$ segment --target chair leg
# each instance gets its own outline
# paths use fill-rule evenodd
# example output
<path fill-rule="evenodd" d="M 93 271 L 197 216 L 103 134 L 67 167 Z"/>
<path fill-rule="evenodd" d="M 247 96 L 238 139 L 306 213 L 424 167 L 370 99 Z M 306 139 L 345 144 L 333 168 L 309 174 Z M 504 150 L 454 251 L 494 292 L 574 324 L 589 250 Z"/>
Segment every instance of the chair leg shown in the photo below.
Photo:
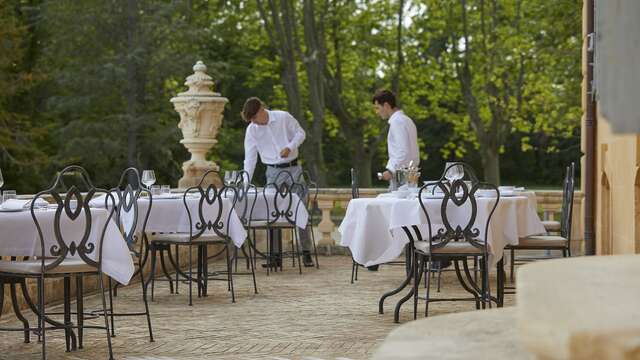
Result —
<path fill-rule="evenodd" d="M 311 221 L 310 220 L 309 231 L 311 236 L 311 240 L 313 247 L 314 254 L 316 266 L 317 269 L 319 269 L 318 255 L 317 248 L 315 240 L 315 237 L 313 229 L 313 225 L 311 225 Z"/>
<path fill-rule="evenodd" d="M 165 261 L 164 250 L 165 249 L 161 249 L 159 254 L 161 267 L 162 270 L 169 283 L 170 290 L 170 294 L 174 294 L 172 279 L 166 267 Z M 167 252 L 171 251 L 170 250 L 170 246 L 171 245 L 167 246 Z"/>
<path fill-rule="evenodd" d="M 192 285 L 193 281 L 192 266 L 192 245 L 187 248 L 189 249 L 188 256 L 188 268 L 189 266 L 188 273 L 189 277 L 188 281 L 189 285 L 189 306 L 193 306 L 192 299 Z"/>
<path fill-rule="evenodd" d="M 46 336 L 45 315 L 45 302 L 44 276 L 42 276 L 38 279 L 39 311 L 39 321 L 40 337 L 42 348 L 42 359 L 45 360 L 46 358 Z"/>
<path fill-rule="evenodd" d="M 178 294 L 179 278 L 180 267 L 179 256 L 179 246 L 177 245 L 175 245 L 175 263 L 176 277 L 175 294 Z"/>
<path fill-rule="evenodd" d="M 145 282 L 143 271 L 141 270 L 140 272 L 140 281 L 142 289 L 142 297 L 145 308 L 145 313 L 148 327 L 150 342 L 154 342 L 153 334 L 148 303 L 147 292 L 147 286 Z M 142 270 L 142 265 L 141 263 L 140 267 Z"/>
<path fill-rule="evenodd" d="M 294 241 L 294 248 L 295 256 L 296 256 L 298 260 L 299 274 L 302 274 L 302 263 L 300 253 L 300 248 L 301 248 L 299 232 L 295 229 L 296 228 L 292 229 Z M 295 267 L 295 262 L 294 265 Z"/>
<path fill-rule="evenodd" d="M 295 238 L 294 232 L 295 234 L 296 230 L 295 228 L 293 229 L 291 229 L 291 248 L 294 253 L 292 257 L 292 267 L 295 267 L 296 263 L 296 257 L 298 249 L 297 250 Z"/>
<path fill-rule="evenodd" d="M 441 283 L 442 267 L 443 261 L 440 261 L 439 264 L 438 272 L 437 277 L 437 292 L 440 293 Z"/>
<path fill-rule="evenodd" d="M 10 291 L 12 303 L 12 307 L 16 316 L 22 323 L 25 330 L 24 333 L 24 342 L 29 343 L 30 341 L 29 330 L 27 330 L 29 327 L 29 323 L 27 319 L 22 314 L 18 305 L 16 290 L 16 286 L 15 282 L 10 282 Z M 4 284 L 0 284 L 3 290 L 4 288 Z M 1 311 L 1 306 L 0 309 Z"/>
<path fill-rule="evenodd" d="M 149 281 L 151 282 L 151 301 L 154 301 L 155 276 L 156 271 L 157 251 L 157 250 L 156 246 L 152 246 L 151 255 L 151 262 L 150 277 Z"/>
<path fill-rule="evenodd" d="M 83 294 L 83 276 L 79 273 L 76 277 L 76 312 L 77 310 L 76 320 L 78 328 L 78 345 L 79 349 L 83 349 L 83 335 L 84 317 Z"/>
<path fill-rule="evenodd" d="M 226 253 L 227 260 L 228 276 L 228 283 L 230 288 L 232 299 L 232 303 L 235 303 L 235 294 L 233 282 L 232 267 L 232 265 L 230 257 L 230 250 L 229 250 L 232 243 L 228 240 L 226 246 L 225 244 L 226 249 L 225 253 Z"/>
<path fill-rule="evenodd" d="M 257 284 L 255 274 L 254 260 L 253 259 L 254 254 L 252 248 L 252 246 L 250 242 L 248 247 L 248 253 L 247 257 L 248 259 L 247 266 L 250 266 L 254 288 L 254 293 L 258 295 Z M 248 239 L 249 242 L 252 240 Z"/>
<path fill-rule="evenodd" d="M 114 360 L 112 348 L 111 339 L 109 328 L 109 323 L 107 315 L 106 297 L 105 296 L 104 283 L 102 273 L 99 273 L 99 283 L 102 301 L 102 307 L 105 325 L 105 329 L 107 337 L 108 348 L 109 354 L 109 359 Z"/>
<path fill-rule="evenodd" d="M 71 316 L 70 301 L 70 279 L 67 275 L 63 279 L 63 319 L 65 338 L 65 342 L 66 352 L 71 352 L 70 335 Z"/>
<path fill-rule="evenodd" d="M 414 260 L 412 264 L 413 278 L 414 279 L 413 284 L 413 319 L 416 320 L 417 318 L 418 294 L 420 279 L 421 279 L 418 273 L 419 265 L 418 267 L 418 262 L 421 262 L 422 255 L 421 257 L 417 253 Z"/>
<path fill-rule="evenodd" d="M 430 257 L 426 262 L 426 267 L 427 271 L 426 282 L 425 303 L 425 317 L 428 317 L 428 313 L 430 298 L 430 278 L 431 266 L 432 262 Z M 424 265 L 425 267 L 424 260 L 422 266 L 422 271 L 424 271 Z"/>
<path fill-rule="evenodd" d="M 354 279 L 355 271 L 357 267 L 355 260 L 354 261 L 352 257 L 352 264 L 351 279 L 350 283 L 352 284 L 354 283 Z"/>
<path fill-rule="evenodd" d="M 515 251 L 512 247 L 510 250 L 510 282 L 513 283 L 514 281 L 514 277 Z"/>
<path fill-rule="evenodd" d="M 109 297 L 110 318 L 111 326 L 110 328 L 111 332 L 111 336 L 115 338 L 115 332 L 114 315 L 114 311 L 112 293 L 112 287 L 113 289 L 112 283 L 112 279 L 110 278 L 108 279 Z"/>

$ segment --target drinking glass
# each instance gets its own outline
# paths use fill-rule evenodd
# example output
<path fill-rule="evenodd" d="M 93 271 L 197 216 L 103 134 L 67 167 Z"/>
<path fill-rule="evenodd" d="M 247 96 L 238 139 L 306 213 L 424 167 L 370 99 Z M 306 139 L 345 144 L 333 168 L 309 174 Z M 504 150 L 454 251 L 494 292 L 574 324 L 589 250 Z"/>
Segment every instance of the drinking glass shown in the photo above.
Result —
<path fill-rule="evenodd" d="M 231 184 L 232 176 L 232 172 L 230 171 L 225 171 L 224 176 L 224 184 L 228 186 Z"/>
<path fill-rule="evenodd" d="M 238 179 L 238 172 L 237 170 L 233 170 L 232 172 L 231 170 L 231 185 L 235 185 L 239 182 Z"/>
<path fill-rule="evenodd" d="M 8 200 L 15 199 L 17 198 L 17 195 L 15 190 L 5 190 L 4 192 L 3 190 L 2 201 L 3 202 L 4 202 Z"/>
<path fill-rule="evenodd" d="M 162 185 L 160 191 L 162 195 L 170 195 L 171 193 L 171 189 L 170 185 Z"/>
<path fill-rule="evenodd" d="M 153 196 L 157 196 L 161 194 L 161 189 L 159 185 L 151 185 L 150 190 L 150 191 Z"/>
<path fill-rule="evenodd" d="M 445 169 L 446 169 L 445 178 L 451 182 L 461 179 L 464 177 L 464 170 L 461 164 L 456 165 L 455 166 L 456 162 L 446 162 Z"/>
<path fill-rule="evenodd" d="M 153 170 L 144 170 L 142 176 L 142 183 L 148 187 L 149 187 L 155 183 L 156 179 L 155 174 Z"/>

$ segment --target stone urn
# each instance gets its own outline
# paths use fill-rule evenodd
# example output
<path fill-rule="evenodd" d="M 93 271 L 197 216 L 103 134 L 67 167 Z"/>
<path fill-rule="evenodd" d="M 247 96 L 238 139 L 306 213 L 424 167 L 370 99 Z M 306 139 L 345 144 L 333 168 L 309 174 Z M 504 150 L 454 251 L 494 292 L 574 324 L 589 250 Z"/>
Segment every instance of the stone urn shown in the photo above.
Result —
<path fill-rule="evenodd" d="M 219 170 L 219 166 L 215 162 L 206 160 L 207 153 L 217 142 L 216 138 L 222 122 L 224 107 L 228 100 L 212 90 L 213 80 L 206 72 L 207 68 L 202 61 L 198 61 L 193 67 L 194 73 L 186 78 L 185 84 L 189 89 L 170 99 L 180 116 L 180 121 L 178 125 L 182 132 L 184 138 L 180 141 L 191 154 L 191 159 L 183 163 L 183 177 L 179 180 L 178 188 L 186 188 L 196 185 L 200 180 L 204 173 L 210 170 Z M 219 176 L 215 175 L 206 179 L 205 185 L 214 184 L 220 187 L 221 181 Z"/>

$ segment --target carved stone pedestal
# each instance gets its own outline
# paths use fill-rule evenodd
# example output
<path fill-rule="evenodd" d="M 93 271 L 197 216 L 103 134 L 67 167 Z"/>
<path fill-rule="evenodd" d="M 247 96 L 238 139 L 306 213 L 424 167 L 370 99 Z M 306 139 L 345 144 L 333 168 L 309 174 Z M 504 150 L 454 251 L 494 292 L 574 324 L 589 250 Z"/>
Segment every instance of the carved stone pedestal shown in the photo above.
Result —
<path fill-rule="evenodd" d="M 178 188 L 186 188 L 196 185 L 200 180 L 204 173 L 210 170 L 220 170 L 215 162 L 206 160 L 207 153 L 217 142 L 216 137 L 222 122 L 222 115 L 227 99 L 212 91 L 213 82 L 211 77 L 206 74 L 207 67 L 199 60 L 193 67 L 194 73 L 186 78 L 185 85 L 189 87 L 188 91 L 180 93 L 171 99 L 175 109 L 180 114 L 180 121 L 178 127 L 182 130 L 183 138 L 180 142 L 184 145 L 191 154 L 191 159 L 183 163 L 183 177 L 179 180 Z M 218 175 L 209 178 L 205 181 L 205 185 L 213 183 L 220 187 L 222 183 Z"/>

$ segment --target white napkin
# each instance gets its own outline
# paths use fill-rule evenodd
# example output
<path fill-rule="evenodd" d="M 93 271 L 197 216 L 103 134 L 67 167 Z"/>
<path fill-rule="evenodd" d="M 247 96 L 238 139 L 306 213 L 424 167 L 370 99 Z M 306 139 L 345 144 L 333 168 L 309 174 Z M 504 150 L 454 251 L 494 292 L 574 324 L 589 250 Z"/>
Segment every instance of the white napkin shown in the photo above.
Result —
<path fill-rule="evenodd" d="M 12 210 L 26 210 L 30 208 L 32 200 L 9 199 L 3 202 L 1 206 L 3 209 Z M 48 205 L 47 201 L 41 198 L 38 198 L 35 203 L 44 206 Z"/>

